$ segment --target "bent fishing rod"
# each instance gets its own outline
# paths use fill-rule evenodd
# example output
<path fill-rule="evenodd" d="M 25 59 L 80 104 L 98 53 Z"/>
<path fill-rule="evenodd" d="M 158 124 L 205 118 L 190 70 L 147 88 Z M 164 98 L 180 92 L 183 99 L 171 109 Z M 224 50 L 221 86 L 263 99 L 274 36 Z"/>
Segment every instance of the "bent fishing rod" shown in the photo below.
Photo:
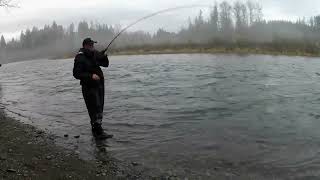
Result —
<path fill-rule="evenodd" d="M 110 42 L 106 48 L 102 52 L 103 54 L 107 52 L 110 47 L 113 43 L 120 35 L 131 27 L 139 23 L 140 22 L 155 16 L 160 14 L 172 11 L 174 11 L 182 9 L 186 9 L 198 7 L 211 7 L 209 8 L 213 7 L 209 5 L 190 5 L 186 6 L 182 6 L 171 8 L 166 9 L 159 11 L 153 13 L 141 18 L 136 21 L 135 21 L 124 28 L 115 36 L 114 37 Z"/>

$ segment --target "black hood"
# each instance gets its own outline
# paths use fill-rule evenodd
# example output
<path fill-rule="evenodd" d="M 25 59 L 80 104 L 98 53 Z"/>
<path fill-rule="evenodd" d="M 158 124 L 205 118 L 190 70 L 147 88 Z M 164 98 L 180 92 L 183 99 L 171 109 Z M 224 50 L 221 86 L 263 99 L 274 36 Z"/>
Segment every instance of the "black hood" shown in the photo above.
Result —
<path fill-rule="evenodd" d="M 91 58 L 95 57 L 94 56 L 94 51 L 89 50 L 84 48 L 81 48 L 79 51 L 79 53 L 83 53 L 86 57 Z"/>

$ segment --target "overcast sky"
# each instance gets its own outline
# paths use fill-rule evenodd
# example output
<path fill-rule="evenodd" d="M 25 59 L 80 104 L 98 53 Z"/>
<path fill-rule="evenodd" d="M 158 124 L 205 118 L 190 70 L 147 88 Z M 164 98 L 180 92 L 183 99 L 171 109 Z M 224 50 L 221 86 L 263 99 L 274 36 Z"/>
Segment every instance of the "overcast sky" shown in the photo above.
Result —
<path fill-rule="evenodd" d="M 4 34 L 7 38 L 16 37 L 20 31 L 35 26 L 41 27 L 47 24 L 51 24 L 55 19 L 58 24 L 66 26 L 72 22 L 78 23 L 79 21 L 84 20 L 102 23 L 106 23 L 110 25 L 118 24 L 123 26 L 141 17 L 158 10 L 179 6 L 198 4 L 207 5 L 212 5 L 215 0 L 56 0 L 52 1 L 36 0 L 14 0 L 19 4 L 20 8 L 8 9 L 0 9 L 0 34 Z M 294 20 L 300 17 L 308 17 L 320 14 L 320 0 L 257 0 L 263 7 L 263 11 L 266 19 L 279 19 Z M 194 9 L 182 10 L 168 13 L 160 15 L 135 26 L 130 30 L 141 30 L 153 32 L 160 27 L 170 31 L 175 31 L 180 28 L 188 22 L 188 17 L 194 17 L 201 9 L 205 12 L 208 12 L 208 8 L 193 8 Z M 231 3 L 235 0 L 227 0 Z"/>

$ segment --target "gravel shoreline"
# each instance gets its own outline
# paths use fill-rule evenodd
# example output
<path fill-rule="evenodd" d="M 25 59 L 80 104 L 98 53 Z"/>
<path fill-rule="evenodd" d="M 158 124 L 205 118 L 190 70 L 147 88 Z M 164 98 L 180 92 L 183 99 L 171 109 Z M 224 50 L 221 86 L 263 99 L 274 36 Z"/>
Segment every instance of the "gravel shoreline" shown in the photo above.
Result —
<path fill-rule="evenodd" d="M 100 150 L 102 154 L 104 154 L 103 158 L 96 161 L 87 161 L 80 159 L 76 153 L 58 146 L 54 142 L 54 136 L 48 134 L 43 131 L 39 130 L 32 126 L 24 124 L 11 118 L 6 117 L 4 113 L 0 111 L 0 180 L 15 179 L 24 179 L 28 180 L 39 179 L 53 179 L 51 180 L 74 179 L 78 180 L 93 179 L 154 179 L 154 177 L 147 176 L 143 176 L 141 170 L 137 170 L 136 164 L 126 164 L 115 159 L 109 156 L 105 149 Z"/>

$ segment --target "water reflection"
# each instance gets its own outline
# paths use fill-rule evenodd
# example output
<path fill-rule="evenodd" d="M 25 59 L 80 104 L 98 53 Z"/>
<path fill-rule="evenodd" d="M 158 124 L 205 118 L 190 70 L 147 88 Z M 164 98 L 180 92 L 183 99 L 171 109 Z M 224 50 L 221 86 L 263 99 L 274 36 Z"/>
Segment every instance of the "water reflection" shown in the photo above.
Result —
<path fill-rule="evenodd" d="M 2 114 L 6 113 L 4 112 L 5 106 L 3 102 L 2 103 L 3 99 L 3 96 L 2 85 L 0 82 L 0 113 Z"/>
<path fill-rule="evenodd" d="M 101 159 L 101 155 L 108 154 L 107 149 L 107 148 L 111 146 L 108 145 L 108 141 L 106 140 L 100 140 L 96 138 L 92 137 L 92 142 L 95 147 L 96 147 L 95 151 L 97 152 L 96 154 L 96 158 L 99 159 Z"/>

